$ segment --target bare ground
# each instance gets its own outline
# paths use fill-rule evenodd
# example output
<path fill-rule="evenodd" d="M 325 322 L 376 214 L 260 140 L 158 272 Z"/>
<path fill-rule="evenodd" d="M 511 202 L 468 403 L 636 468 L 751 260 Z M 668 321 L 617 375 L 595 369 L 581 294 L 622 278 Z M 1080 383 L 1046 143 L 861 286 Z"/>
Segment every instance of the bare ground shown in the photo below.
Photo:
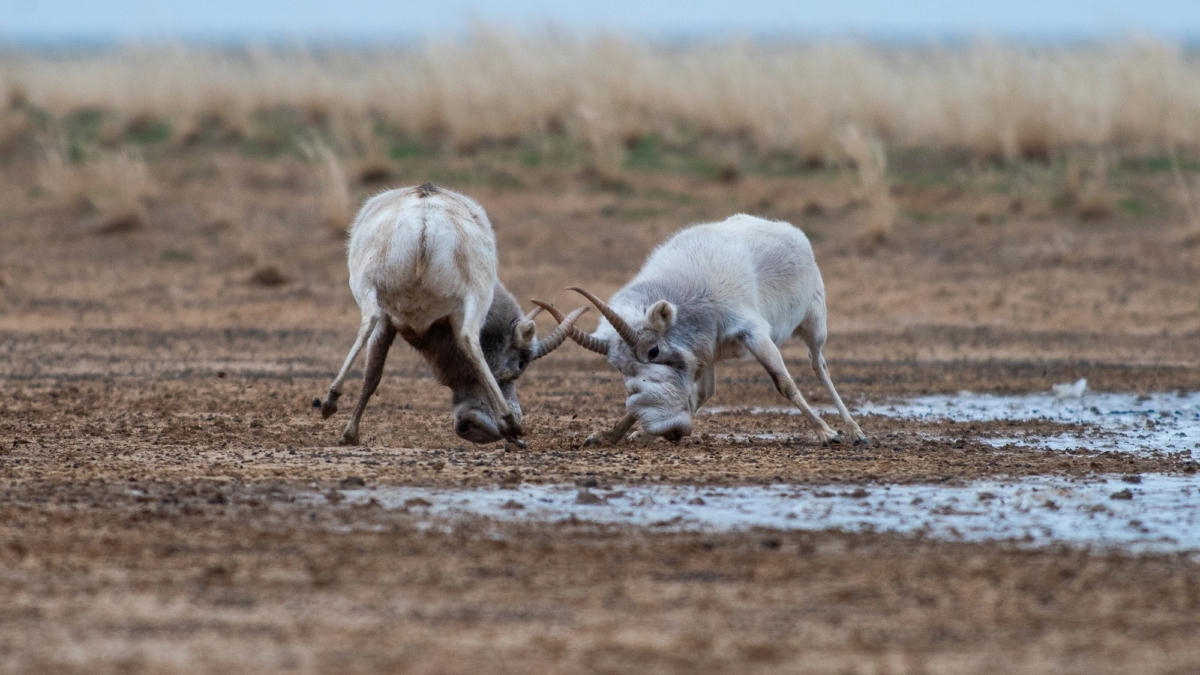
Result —
<path fill-rule="evenodd" d="M 679 444 L 583 448 L 587 434 L 617 419 L 624 389 L 606 364 L 571 345 L 535 364 L 520 385 L 530 447 L 523 452 L 463 443 L 450 430 L 448 396 L 409 349 L 398 343 L 364 423 L 362 447 L 336 447 L 344 413 L 326 422 L 309 407 L 339 366 L 357 323 L 340 240 L 319 224 L 312 167 L 285 162 L 236 163 L 232 179 L 194 158 L 154 166 L 164 190 L 137 226 L 113 229 L 100 213 L 29 198 L 29 167 L 5 168 L 0 205 L 0 672 L 518 672 L 1185 673 L 1200 670 L 1200 563 L 1187 556 L 1128 556 L 1055 548 L 1036 550 L 869 534 L 761 531 L 705 536 L 572 524 L 515 526 L 463 521 L 446 531 L 420 531 L 413 514 L 365 507 L 311 505 L 305 495 L 335 495 L 349 477 L 367 484 L 462 486 L 549 482 L 740 484 L 962 481 L 984 476 L 1195 472 L 1195 463 L 1178 457 L 991 447 L 986 438 L 1062 431 L 1047 422 L 949 424 L 863 417 L 872 445 L 821 447 L 796 415 L 726 414 L 699 417 L 695 434 Z M 596 190 L 585 181 L 531 173 L 522 189 L 469 188 L 497 225 L 504 281 L 521 297 L 578 304 L 562 287 L 578 282 L 605 296 L 631 275 L 652 246 L 680 227 L 742 210 L 790 220 L 810 232 L 828 288 L 831 334 L 826 354 L 841 394 L 850 401 L 943 392 L 1031 392 L 1083 376 L 1099 391 L 1200 390 L 1200 249 L 1168 218 L 1080 220 L 1026 196 L 1020 209 L 993 194 L 912 188 L 896 191 L 903 210 L 930 210 L 936 219 L 904 219 L 882 246 L 860 236 L 861 210 L 847 186 L 826 180 L 746 178 L 732 185 L 665 176 L 635 176 L 624 190 Z M 780 405 L 767 376 L 752 363 L 721 366 L 714 406 Z M 783 352 L 806 397 L 826 403 L 798 343 Z M 785 440 L 736 440 L 768 431 Z"/>

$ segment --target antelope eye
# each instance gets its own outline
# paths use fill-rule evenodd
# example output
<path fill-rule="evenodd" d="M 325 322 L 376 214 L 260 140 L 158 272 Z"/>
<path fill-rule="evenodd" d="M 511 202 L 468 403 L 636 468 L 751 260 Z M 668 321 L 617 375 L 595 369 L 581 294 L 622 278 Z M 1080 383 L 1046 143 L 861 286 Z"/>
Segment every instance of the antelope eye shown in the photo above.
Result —
<path fill-rule="evenodd" d="M 647 355 L 649 360 L 653 360 L 659 355 L 660 351 L 658 347 L 654 346 L 649 350 Z"/>

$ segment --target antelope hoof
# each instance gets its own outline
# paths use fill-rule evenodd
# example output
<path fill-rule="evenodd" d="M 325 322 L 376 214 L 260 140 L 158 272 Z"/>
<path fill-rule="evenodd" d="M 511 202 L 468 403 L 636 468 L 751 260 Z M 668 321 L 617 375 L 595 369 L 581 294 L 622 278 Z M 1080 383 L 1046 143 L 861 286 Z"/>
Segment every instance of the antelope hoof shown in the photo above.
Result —
<path fill-rule="evenodd" d="M 519 437 L 523 435 L 523 429 L 512 414 L 502 417 L 502 426 L 500 430 L 501 435 L 508 441 L 515 443 L 519 441 Z"/>
<path fill-rule="evenodd" d="M 323 419 L 327 419 L 334 414 L 338 410 L 337 401 L 340 396 L 340 392 L 336 393 L 330 392 L 326 399 L 322 402 L 320 406 Z M 316 402 L 314 399 L 314 405 Z"/>
<path fill-rule="evenodd" d="M 359 445 L 359 436 L 356 430 L 355 432 L 345 431 L 338 442 L 338 445 L 343 446 L 355 446 Z"/>
<path fill-rule="evenodd" d="M 821 438 L 822 444 L 827 446 L 835 444 L 840 444 L 842 441 L 840 434 L 831 430 L 828 432 L 821 432 Z"/>

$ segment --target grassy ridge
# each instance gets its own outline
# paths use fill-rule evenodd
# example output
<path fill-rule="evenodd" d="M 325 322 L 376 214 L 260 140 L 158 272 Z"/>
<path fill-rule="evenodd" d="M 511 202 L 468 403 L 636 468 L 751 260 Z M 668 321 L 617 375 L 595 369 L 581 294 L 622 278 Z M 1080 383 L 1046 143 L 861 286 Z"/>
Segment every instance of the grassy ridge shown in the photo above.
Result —
<path fill-rule="evenodd" d="M 81 53 L 8 52 L 0 56 L 0 90 L 11 107 L 35 110 L 39 119 L 0 121 L 0 144 L 53 120 L 75 138 L 103 143 L 240 143 L 247 152 L 271 155 L 295 149 L 297 135 L 316 130 L 342 153 L 377 152 L 394 157 L 445 151 L 460 153 L 493 146 L 520 146 L 527 162 L 588 153 L 596 163 L 612 167 L 628 161 L 645 166 L 647 144 L 701 147 L 697 155 L 731 161 L 747 153 L 761 161 L 782 155 L 800 163 L 816 164 L 843 155 L 836 137 L 851 123 L 880 138 L 891 148 L 924 147 L 962 150 L 998 161 L 1044 160 L 1064 147 L 1111 146 L 1140 157 L 1200 145 L 1200 57 L 1152 40 L 1074 47 L 1030 47 L 985 42 L 956 48 L 885 47 L 858 43 L 758 43 L 738 41 L 667 47 L 619 40 L 540 37 L 484 30 L 468 41 L 392 50 L 130 48 Z M 560 136 L 570 137 L 578 147 L 561 147 Z"/>
<path fill-rule="evenodd" d="M 627 189 L 634 174 L 658 173 L 729 182 L 748 175 L 853 181 L 866 213 L 866 231 L 877 241 L 886 238 L 895 220 L 935 220 L 937 210 L 903 195 L 933 189 L 977 191 L 1006 196 L 1008 207 L 980 210 L 981 222 L 998 222 L 1035 204 L 1084 218 L 1183 216 L 1200 232 L 1200 199 L 1190 177 L 1200 166 L 1200 54 L 1145 40 L 1089 46 L 1035 47 L 985 42 L 955 47 L 898 47 L 846 42 L 786 43 L 727 42 L 666 46 L 608 38 L 588 40 L 482 30 L 470 40 L 387 50 L 148 47 L 93 51 L 0 53 L 0 165 L 35 163 L 37 180 L 29 195 L 94 205 L 123 227 L 146 220 L 144 202 L 162 186 L 147 167 L 162 159 L 242 156 L 253 159 L 298 158 L 321 166 L 322 216 L 335 230 L 345 226 L 358 193 L 373 186 L 429 180 L 457 187 L 519 188 L 571 174 L 603 189 Z"/>

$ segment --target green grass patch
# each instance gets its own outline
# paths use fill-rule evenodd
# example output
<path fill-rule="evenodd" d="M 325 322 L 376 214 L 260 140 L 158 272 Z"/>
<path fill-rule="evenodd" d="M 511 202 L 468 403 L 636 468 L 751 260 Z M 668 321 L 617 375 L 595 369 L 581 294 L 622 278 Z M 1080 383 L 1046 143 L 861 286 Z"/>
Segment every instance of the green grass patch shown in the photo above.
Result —
<path fill-rule="evenodd" d="M 660 208 L 650 207 L 626 207 L 618 209 L 617 216 L 625 220 L 634 221 L 661 217 L 667 215 L 668 211 Z"/>
<path fill-rule="evenodd" d="M 388 151 L 388 156 L 393 159 L 400 160 L 408 160 L 435 157 L 439 154 L 438 150 L 416 140 L 408 137 L 401 137 L 399 138 L 394 138 L 390 144 Z"/>
<path fill-rule="evenodd" d="M 653 188 L 645 191 L 644 196 L 648 198 L 667 202 L 672 204 L 685 205 L 689 205 L 695 203 L 695 198 L 689 194 L 673 192 L 659 188 Z"/>
<path fill-rule="evenodd" d="M 123 135 L 126 141 L 138 145 L 150 145 L 165 142 L 171 137 L 171 126 L 164 120 L 148 116 L 138 116 L 128 121 L 125 126 Z"/>
<path fill-rule="evenodd" d="M 489 174 L 488 179 L 488 183 L 491 187 L 499 189 L 517 190 L 525 188 L 525 182 L 517 175 L 504 171 L 496 171 Z"/>
<path fill-rule="evenodd" d="M 633 171 L 654 172 L 665 171 L 667 167 L 663 155 L 661 137 L 657 134 L 649 134 L 638 139 L 627 148 L 624 164 L 624 169 Z"/>
<path fill-rule="evenodd" d="M 468 169 L 440 168 L 427 171 L 426 176 L 428 181 L 440 185 L 465 187 L 481 183 L 476 173 Z"/>
<path fill-rule="evenodd" d="M 191 262 L 194 260 L 194 256 L 188 251 L 170 248 L 163 251 L 161 255 L 162 260 L 172 262 Z"/>
<path fill-rule="evenodd" d="M 519 161 L 523 167 L 532 169 L 539 167 L 542 163 L 542 157 L 541 153 L 534 150 L 526 150 L 521 153 Z"/>
<path fill-rule="evenodd" d="M 1136 218 L 1142 218 L 1150 215 L 1150 207 L 1143 200 L 1133 197 L 1118 200 L 1117 205 L 1120 210 L 1125 213 Z"/>
<path fill-rule="evenodd" d="M 1138 157 L 1128 157 L 1122 160 L 1118 166 L 1123 171 L 1136 174 L 1147 174 L 1164 173 L 1172 171 L 1172 159 L 1170 155 L 1149 155 Z M 1188 158 L 1178 158 L 1178 164 L 1181 171 L 1193 173 L 1200 172 L 1200 160 Z"/>
<path fill-rule="evenodd" d="M 278 107 L 256 111 L 252 117 L 252 129 L 250 135 L 242 142 L 242 153 L 250 156 L 271 159 L 275 159 L 285 155 L 291 155 L 303 159 L 307 156 L 302 145 L 313 138 L 313 133 L 303 121 L 298 111 L 290 107 Z"/>
<path fill-rule="evenodd" d="M 89 107 L 73 110 L 62 118 L 61 124 L 69 139 L 86 142 L 93 142 L 98 139 L 105 115 L 104 110 Z"/>
<path fill-rule="evenodd" d="M 923 211 L 902 211 L 901 216 L 905 219 L 917 224 L 931 224 L 949 222 L 953 217 L 948 214 Z"/>

